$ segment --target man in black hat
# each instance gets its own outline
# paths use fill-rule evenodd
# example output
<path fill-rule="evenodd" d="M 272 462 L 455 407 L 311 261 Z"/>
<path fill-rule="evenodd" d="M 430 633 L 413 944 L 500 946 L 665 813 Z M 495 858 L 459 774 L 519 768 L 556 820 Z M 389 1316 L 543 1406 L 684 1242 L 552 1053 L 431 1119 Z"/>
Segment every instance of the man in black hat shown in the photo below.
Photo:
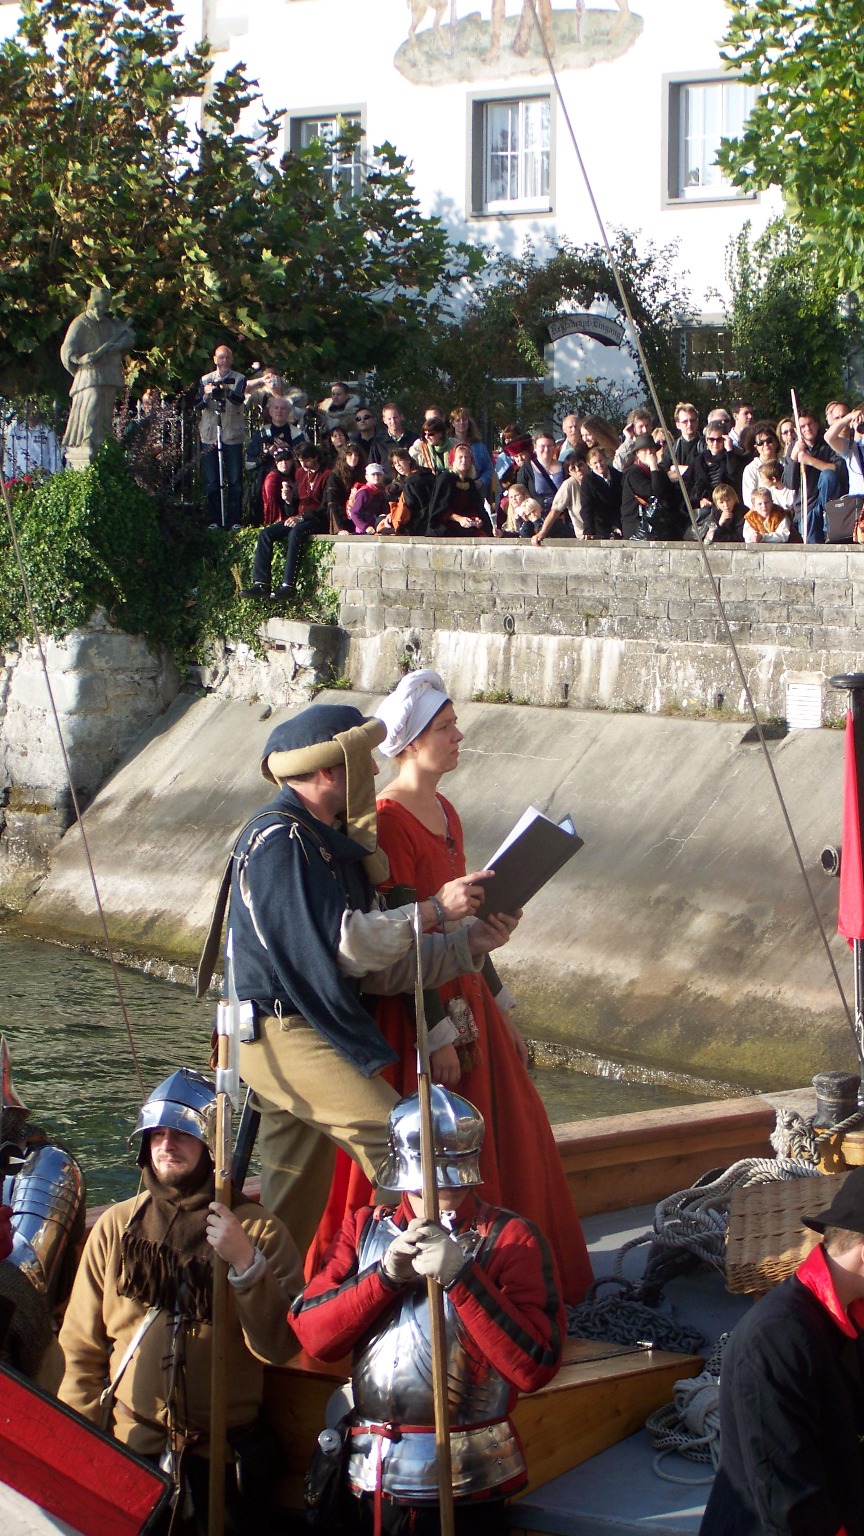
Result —
<path fill-rule="evenodd" d="M 314 705 L 274 728 L 264 748 L 260 771 L 279 790 L 275 798 L 241 830 L 228 866 L 199 972 L 198 996 L 209 984 L 230 875 L 228 942 L 238 998 L 247 1005 L 248 1023 L 240 1053 L 240 1074 L 254 1090 L 260 1113 L 261 1200 L 284 1221 L 304 1253 L 327 1204 L 337 1144 L 356 1160 L 372 1182 L 387 1150 L 387 1118 L 398 1094 L 378 1074 L 397 1059 L 375 1024 L 370 997 L 413 991 L 415 974 L 413 905 L 386 911 L 374 888 L 390 873 L 386 858 L 378 849 L 372 750 L 387 734 L 384 722 L 345 705 Z M 427 988 L 481 967 L 486 953 L 508 941 L 517 920 L 501 915 L 446 934 L 433 932 L 440 924 L 474 916 L 483 889 L 467 876 L 448 882 L 432 900 L 421 903 L 423 975 Z"/>
<path fill-rule="evenodd" d="M 723 1360 L 720 1387 L 720 1464 L 699 1531 L 704 1536 L 864 1536 L 864 1257 L 864 1167 L 850 1172 L 828 1208 L 803 1222 L 823 1238 L 793 1275 L 763 1298 L 734 1330 Z"/>

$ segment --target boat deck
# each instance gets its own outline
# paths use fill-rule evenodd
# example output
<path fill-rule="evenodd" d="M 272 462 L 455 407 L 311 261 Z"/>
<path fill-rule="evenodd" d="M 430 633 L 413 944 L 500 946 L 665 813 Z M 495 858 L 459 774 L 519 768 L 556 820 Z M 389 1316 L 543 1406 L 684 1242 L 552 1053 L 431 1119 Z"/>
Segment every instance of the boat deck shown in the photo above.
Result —
<path fill-rule="evenodd" d="M 644 1429 L 512 1503 L 508 1516 L 511 1532 L 545 1532 L 560 1536 L 696 1536 L 711 1483 L 689 1487 L 657 1477 L 653 1467 L 655 1453 Z M 751 1303 L 747 1298 L 727 1294 L 722 1275 L 701 1269 L 668 1283 L 664 1308 L 675 1323 L 698 1327 L 713 1344 L 721 1333 L 732 1329 Z M 611 1274 L 616 1251 L 630 1238 L 641 1234 L 653 1225 L 654 1205 L 647 1205 L 585 1218 L 583 1224 L 596 1276 Z M 663 1469 L 668 1474 L 692 1481 L 709 1476 L 711 1467 L 673 1455 L 664 1458 Z M 635 1280 L 642 1272 L 647 1254 L 646 1246 L 629 1253 L 624 1273 Z"/>

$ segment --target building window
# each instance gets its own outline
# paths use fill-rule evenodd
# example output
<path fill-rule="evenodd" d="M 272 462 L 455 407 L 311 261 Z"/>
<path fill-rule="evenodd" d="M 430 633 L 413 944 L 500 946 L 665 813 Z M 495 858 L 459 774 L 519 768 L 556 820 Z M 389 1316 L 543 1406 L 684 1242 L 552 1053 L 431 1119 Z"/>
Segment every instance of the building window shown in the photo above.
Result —
<path fill-rule="evenodd" d="M 475 214 L 501 214 L 551 210 L 551 111 L 549 97 L 523 98 L 473 102 L 472 206 Z"/>
<path fill-rule="evenodd" d="M 702 324 L 683 327 L 673 333 L 678 350 L 679 361 L 683 372 L 689 376 L 707 379 L 724 378 L 736 373 L 732 332 L 722 325 Z"/>
<path fill-rule="evenodd" d="M 290 147 L 295 153 L 308 149 L 317 141 L 328 147 L 330 163 L 329 176 L 333 190 L 353 194 L 359 191 L 364 176 L 364 162 L 360 140 L 349 148 L 337 142 L 346 131 L 361 128 L 361 113 L 357 111 L 324 116 L 290 119 Z"/>
<path fill-rule="evenodd" d="M 755 88 L 734 79 L 723 78 L 711 80 L 672 82 L 669 88 L 668 116 L 669 132 L 669 198 L 673 200 L 708 200 L 726 199 L 743 195 L 723 176 L 716 159 L 722 138 L 737 137 L 742 131 L 755 99 Z"/>

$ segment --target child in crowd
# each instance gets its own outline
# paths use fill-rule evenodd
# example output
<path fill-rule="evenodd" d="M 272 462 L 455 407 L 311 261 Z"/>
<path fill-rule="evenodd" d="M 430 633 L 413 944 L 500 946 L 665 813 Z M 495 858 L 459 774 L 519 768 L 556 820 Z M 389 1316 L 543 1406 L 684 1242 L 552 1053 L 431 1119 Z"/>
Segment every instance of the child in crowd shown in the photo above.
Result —
<path fill-rule="evenodd" d="M 532 537 L 532 544 L 539 547 L 560 522 L 569 523 L 576 538 L 585 540 L 589 537 L 584 528 L 581 506 L 581 487 L 586 476 L 591 474 L 583 451 L 578 451 L 566 459 L 567 478 L 555 494 L 550 511 L 541 530 Z"/>
<path fill-rule="evenodd" d="M 759 465 L 758 480 L 759 488 L 766 488 L 770 490 L 774 504 L 788 511 L 792 509 L 794 502 L 794 491 L 783 484 L 783 465 L 777 460 L 769 460 Z"/>
<path fill-rule="evenodd" d="M 365 470 L 365 484 L 354 487 L 349 496 L 346 509 L 349 520 L 356 534 L 376 534 L 378 522 L 389 513 L 389 505 L 384 488 L 388 476 L 382 464 L 368 463 Z"/>
<path fill-rule="evenodd" d="M 526 487 L 515 482 L 509 488 L 506 494 L 507 500 L 506 516 L 502 532 L 504 536 L 528 538 L 539 532 L 543 522 L 543 512 L 538 502 L 530 497 Z"/>
<path fill-rule="evenodd" d="M 720 482 L 712 492 L 713 513 L 706 525 L 702 536 L 705 543 L 717 541 L 726 542 L 740 542 L 742 535 L 742 516 L 740 500 L 733 486 L 726 482 Z"/>
<path fill-rule="evenodd" d="M 760 542 L 772 542 L 785 543 L 790 541 L 792 530 L 791 518 L 788 512 L 774 503 L 771 489 L 763 485 L 754 491 L 750 510 L 745 514 L 743 533 L 745 543 Z"/>

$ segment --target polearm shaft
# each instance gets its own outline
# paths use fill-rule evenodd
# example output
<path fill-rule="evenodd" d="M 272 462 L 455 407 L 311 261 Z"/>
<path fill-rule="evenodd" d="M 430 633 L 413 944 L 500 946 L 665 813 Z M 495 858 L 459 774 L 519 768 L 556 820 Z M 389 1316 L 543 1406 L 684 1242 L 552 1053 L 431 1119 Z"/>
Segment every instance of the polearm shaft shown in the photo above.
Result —
<path fill-rule="evenodd" d="M 232 1110 L 239 1102 L 239 1006 L 234 979 L 232 937 L 230 933 L 226 949 L 225 986 L 228 996 L 217 1005 L 216 1131 L 215 1164 L 215 1200 L 231 1209 L 233 1201 L 232 1159 Z M 229 1291 L 227 1262 L 214 1252 L 212 1341 L 208 1536 L 223 1536 L 225 1521 L 225 1480 L 227 1429 L 227 1334 L 233 1302 Z"/>
<path fill-rule="evenodd" d="M 454 1520 L 447 1370 L 447 1356 L 443 1291 L 435 1278 L 427 1277 L 427 1285 L 432 1361 L 437 1469 L 441 1536 L 454 1536 Z M 431 1097 L 431 1085 L 428 1034 L 424 1004 L 421 945 L 422 927 L 419 903 L 414 908 L 414 921 L 416 956 L 415 1008 L 417 1025 L 418 1082 L 423 1210 L 427 1220 L 438 1221 L 439 1207 Z"/>
<path fill-rule="evenodd" d="M 804 544 L 809 543 L 808 530 L 808 495 L 806 473 L 806 466 L 799 461 L 802 534 Z M 791 401 L 796 434 L 800 451 L 806 451 L 801 434 L 799 409 L 796 391 L 791 389 Z"/>
<path fill-rule="evenodd" d="M 228 1265 L 215 1251 L 213 1257 L 213 1286 L 209 1473 L 208 1536 L 223 1536 L 225 1520 L 225 1454 L 227 1434 L 227 1381 Z M 226 1087 L 219 1088 L 228 1071 L 230 1060 L 230 1002 L 220 1002 L 217 1009 L 217 1029 L 218 1033 L 215 1171 L 215 1200 L 230 1207 L 232 1202 L 231 1157 L 231 1100 Z"/>

